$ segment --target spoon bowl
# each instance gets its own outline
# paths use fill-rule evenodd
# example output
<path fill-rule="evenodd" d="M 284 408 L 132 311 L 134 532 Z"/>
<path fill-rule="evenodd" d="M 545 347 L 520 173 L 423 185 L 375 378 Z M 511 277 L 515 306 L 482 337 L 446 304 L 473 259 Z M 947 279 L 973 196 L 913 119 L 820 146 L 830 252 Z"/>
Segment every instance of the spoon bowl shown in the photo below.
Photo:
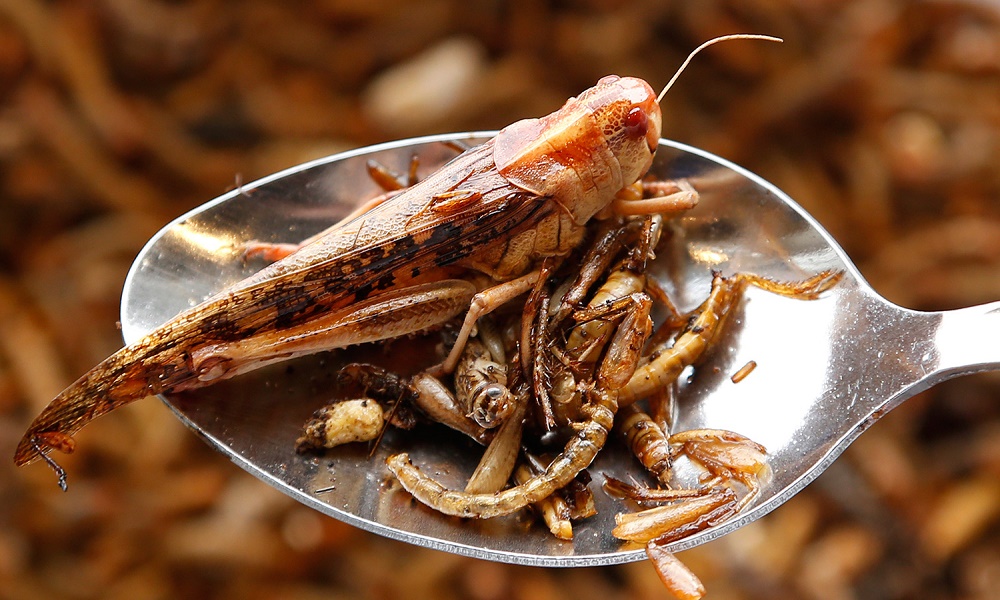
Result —
<path fill-rule="evenodd" d="M 777 280 L 799 280 L 824 270 L 844 271 L 842 281 L 816 301 L 793 300 L 751 288 L 707 360 L 680 381 L 674 431 L 702 428 L 734 430 L 767 447 L 770 471 L 755 502 L 733 519 L 667 546 L 672 552 L 689 548 L 726 534 L 769 513 L 818 476 L 859 435 L 885 413 L 919 391 L 953 375 L 1000 368 L 1000 353 L 990 346 L 1000 335 L 1000 303 L 946 312 L 916 312 L 893 305 L 876 294 L 834 240 L 805 211 L 775 187 L 746 170 L 703 151 L 663 139 L 650 172 L 662 179 L 687 178 L 701 194 L 700 205 L 679 219 L 674 237 L 653 262 L 651 272 L 683 311 L 695 308 L 708 294 L 713 271 L 753 273 Z M 441 427 L 415 432 L 389 431 L 370 457 L 368 447 L 356 443 L 317 455 L 297 455 L 294 443 L 312 412 L 334 397 L 337 368 L 344 363 L 362 361 L 417 368 L 430 340 L 415 339 L 330 352 L 273 366 L 204 389 L 162 398 L 181 420 L 244 469 L 306 505 L 358 527 L 402 541 L 484 559 L 539 566 L 607 565 L 645 559 L 643 548 L 612 538 L 615 513 L 630 509 L 598 488 L 604 473 L 625 480 L 642 477 L 642 469 L 620 441 L 613 438 L 591 466 L 598 515 L 575 525 L 573 541 L 559 541 L 525 513 L 481 521 L 449 518 L 413 501 L 389 476 L 383 460 L 392 454 L 406 450 L 417 464 L 448 487 L 462 489 L 482 452 L 477 445 Z M 127 343 L 135 340 L 170 318 L 262 267 L 242 261 L 234 249 L 244 241 L 297 242 L 321 231 L 380 190 L 364 175 L 369 158 L 402 172 L 416 154 L 424 174 L 454 156 L 444 142 L 481 143 L 493 135 L 492 131 L 420 138 L 364 148 L 301 165 L 236 189 L 170 223 L 147 243 L 128 274 L 122 300 L 122 330 Z M 682 462 L 677 465 L 677 477 L 694 484 L 699 472 Z M 751 360 L 757 367 L 738 384 L 730 377 Z"/>

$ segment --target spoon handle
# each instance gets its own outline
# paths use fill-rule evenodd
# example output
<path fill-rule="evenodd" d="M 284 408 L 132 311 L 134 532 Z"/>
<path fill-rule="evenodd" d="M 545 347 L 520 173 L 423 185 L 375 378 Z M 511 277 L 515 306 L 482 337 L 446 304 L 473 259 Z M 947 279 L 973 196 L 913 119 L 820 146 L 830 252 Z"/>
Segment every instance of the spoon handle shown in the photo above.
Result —
<path fill-rule="evenodd" d="M 934 337 L 937 354 L 936 379 L 943 379 L 970 373 L 993 370 L 1000 370 L 1000 301 L 987 304 L 943 312 Z"/>

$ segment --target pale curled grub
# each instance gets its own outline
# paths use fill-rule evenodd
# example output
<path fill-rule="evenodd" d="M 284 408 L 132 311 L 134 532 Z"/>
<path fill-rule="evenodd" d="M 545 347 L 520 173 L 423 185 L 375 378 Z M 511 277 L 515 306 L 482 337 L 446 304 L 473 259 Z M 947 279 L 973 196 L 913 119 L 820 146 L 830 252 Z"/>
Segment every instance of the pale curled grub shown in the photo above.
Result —
<path fill-rule="evenodd" d="M 377 438 L 384 424 L 384 414 L 382 408 L 375 400 L 367 398 L 338 401 L 324 407 L 314 413 L 313 417 L 304 427 L 303 435 L 296 440 L 295 448 L 299 452 L 305 452 L 313 449 L 332 448 L 346 443 L 371 441 Z"/>

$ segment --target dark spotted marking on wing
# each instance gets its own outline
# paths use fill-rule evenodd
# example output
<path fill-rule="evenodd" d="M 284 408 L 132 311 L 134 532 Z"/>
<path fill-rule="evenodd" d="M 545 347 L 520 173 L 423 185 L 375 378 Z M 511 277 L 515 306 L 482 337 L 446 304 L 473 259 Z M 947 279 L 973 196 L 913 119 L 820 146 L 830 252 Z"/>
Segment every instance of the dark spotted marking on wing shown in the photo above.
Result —
<path fill-rule="evenodd" d="M 464 276 L 465 269 L 476 269 L 475 262 L 463 260 L 537 224 L 558 210 L 552 203 L 510 183 L 498 173 L 493 162 L 492 141 L 464 153 L 421 182 L 346 223 L 332 228 L 330 233 L 169 321 L 142 339 L 118 351 L 80 379 L 39 415 L 32 427 L 37 434 L 55 430 L 70 436 L 88 421 L 137 398 L 169 390 L 175 392 L 202 385 L 198 378 L 218 368 L 226 371 L 225 355 L 212 359 L 212 346 L 253 338 L 257 334 L 306 325 L 313 316 L 349 308 L 353 302 L 382 290 Z M 481 190 L 482 198 L 450 204 L 447 216 L 418 208 L 441 193 L 457 190 L 460 186 Z M 29 461 L 33 457 L 29 438 L 18 447 L 18 455 Z M 210 358 L 200 361 L 195 358 L 205 351 Z M 96 398 L 87 390 L 103 390 Z"/>

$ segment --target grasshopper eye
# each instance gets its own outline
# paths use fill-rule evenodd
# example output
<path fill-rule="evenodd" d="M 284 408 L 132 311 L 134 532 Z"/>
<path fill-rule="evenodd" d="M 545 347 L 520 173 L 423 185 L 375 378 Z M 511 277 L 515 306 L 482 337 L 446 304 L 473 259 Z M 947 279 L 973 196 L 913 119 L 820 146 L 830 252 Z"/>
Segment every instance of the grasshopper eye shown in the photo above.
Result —
<path fill-rule="evenodd" d="M 648 118 L 645 111 L 639 107 L 633 107 L 626 115 L 624 121 L 624 126 L 626 135 L 632 138 L 640 138 L 645 137 L 648 129 Z"/>

